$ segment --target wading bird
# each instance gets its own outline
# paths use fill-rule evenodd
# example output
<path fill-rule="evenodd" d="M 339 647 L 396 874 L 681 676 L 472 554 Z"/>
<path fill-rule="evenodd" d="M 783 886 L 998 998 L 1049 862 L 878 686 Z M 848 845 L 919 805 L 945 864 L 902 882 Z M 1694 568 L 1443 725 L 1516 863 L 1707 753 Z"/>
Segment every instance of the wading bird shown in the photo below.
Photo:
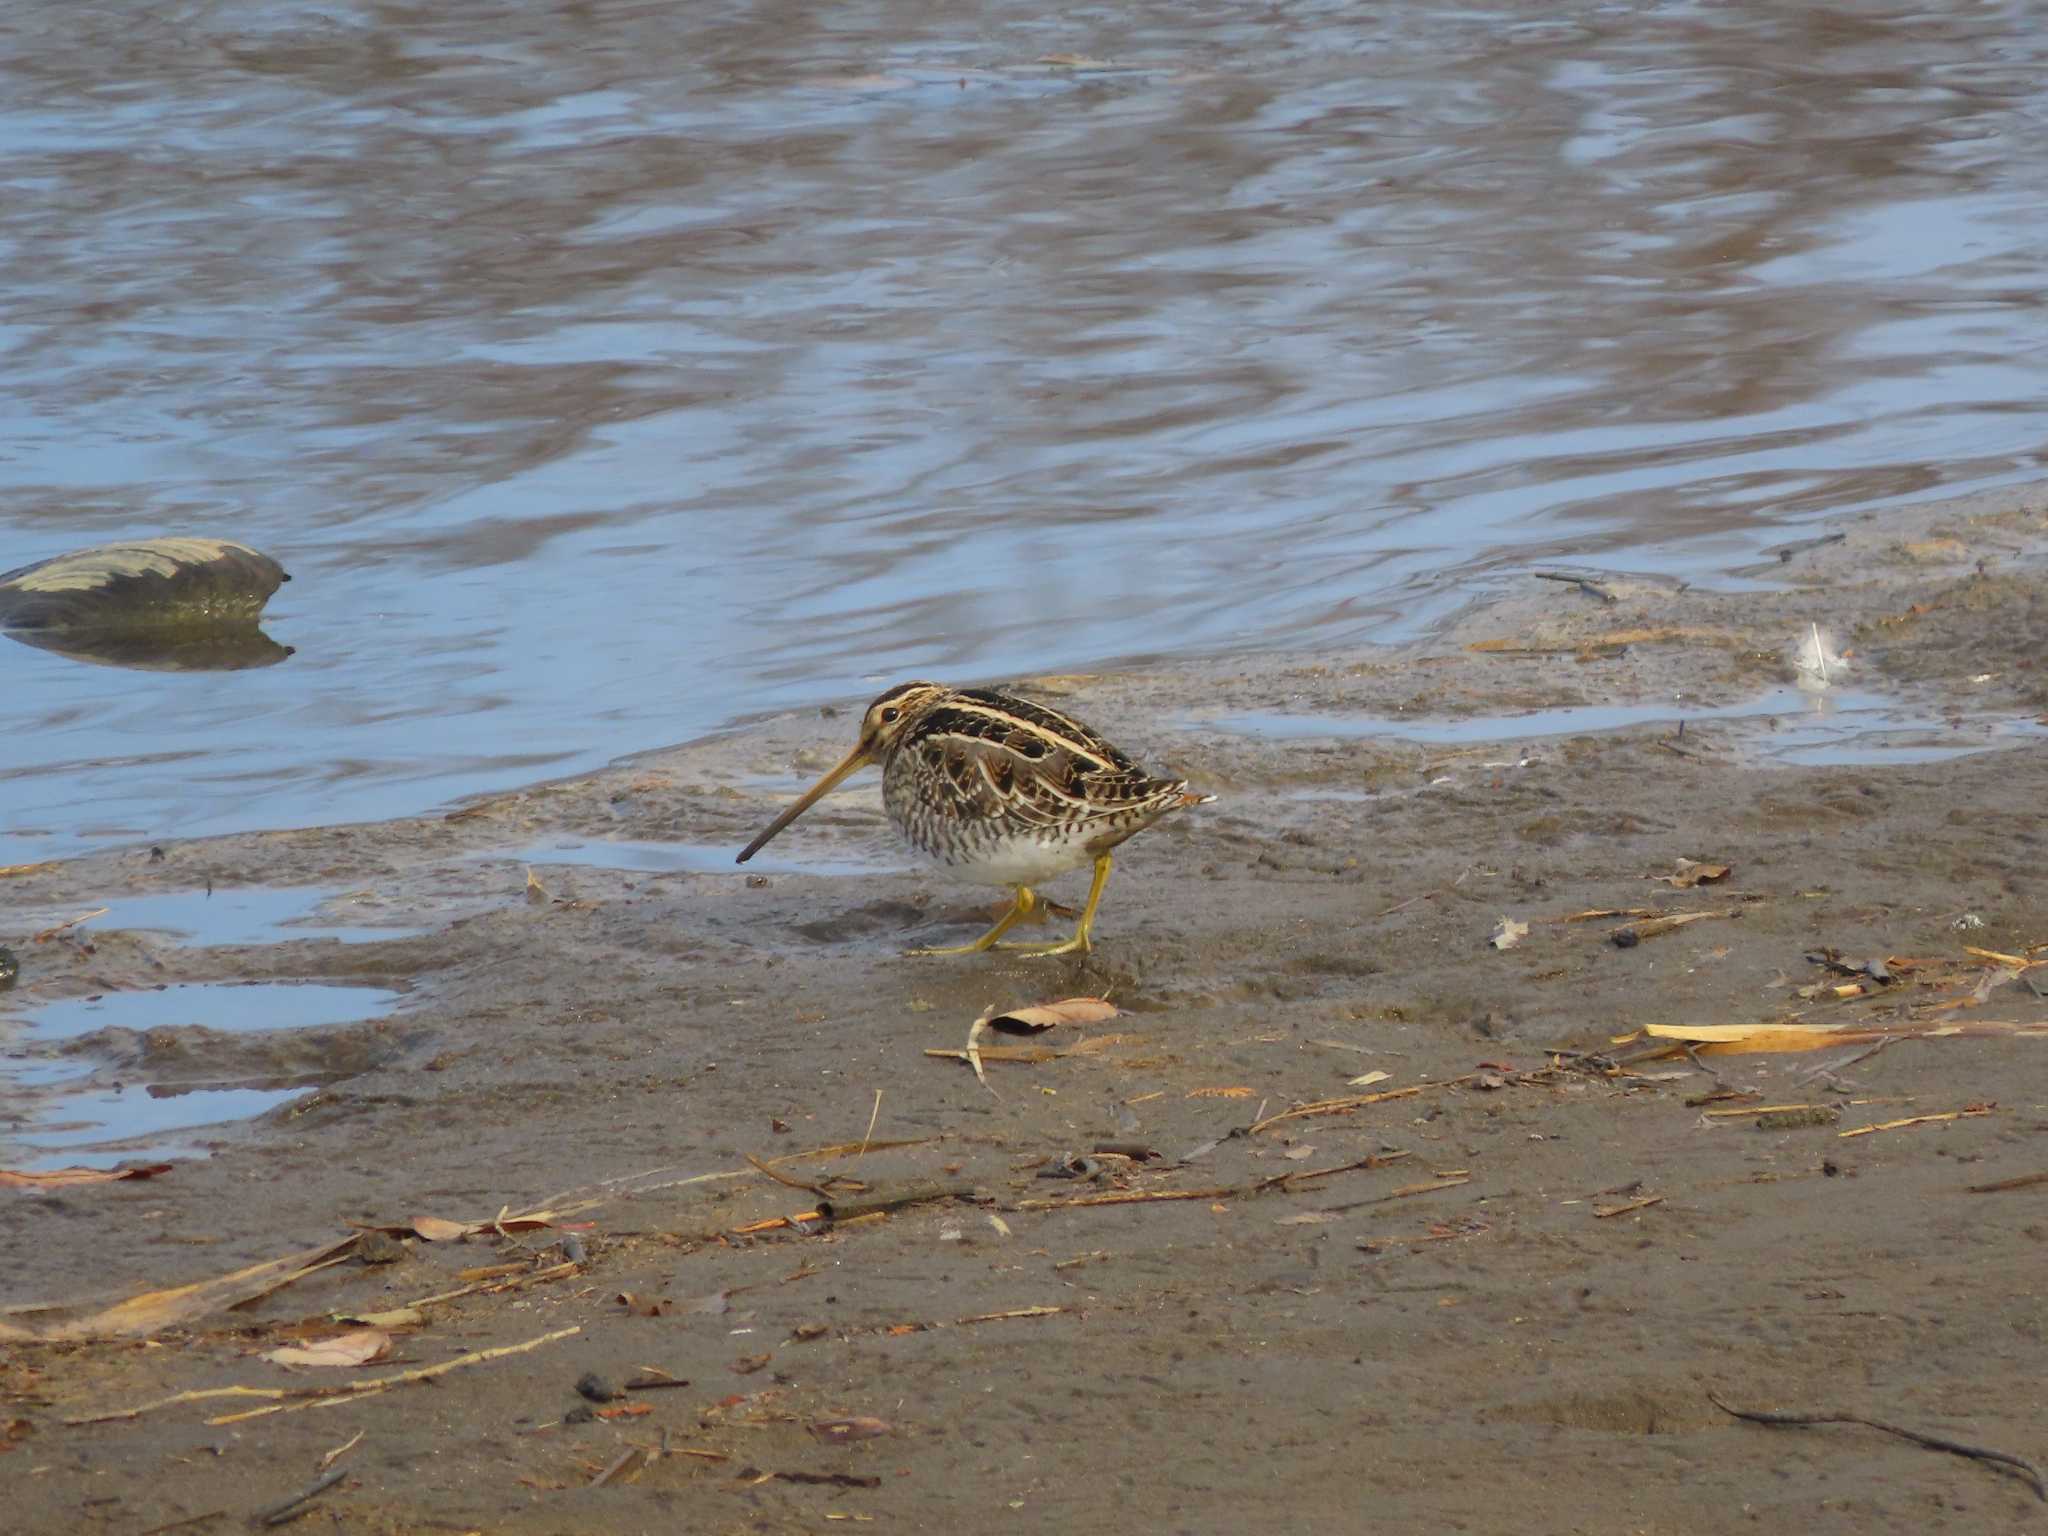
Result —
<path fill-rule="evenodd" d="M 1042 956 L 1086 950 L 1116 847 L 1170 812 L 1215 798 L 1189 792 L 1185 781 L 1152 777 L 1094 731 L 1059 711 L 990 690 L 956 689 L 924 680 L 893 686 L 868 705 L 854 750 L 763 830 L 737 857 L 741 864 L 850 775 L 869 763 L 880 762 L 887 816 L 913 848 L 959 879 L 1013 888 L 1013 905 L 986 933 L 967 945 L 911 951 L 915 954 L 971 954 L 995 947 Z M 997 944 L 1000 938 L 1041 904 L 1034 888 L 1053 877 L 1092 863 L 1094 877 L 1074 934 L 1063 942 Z"/>

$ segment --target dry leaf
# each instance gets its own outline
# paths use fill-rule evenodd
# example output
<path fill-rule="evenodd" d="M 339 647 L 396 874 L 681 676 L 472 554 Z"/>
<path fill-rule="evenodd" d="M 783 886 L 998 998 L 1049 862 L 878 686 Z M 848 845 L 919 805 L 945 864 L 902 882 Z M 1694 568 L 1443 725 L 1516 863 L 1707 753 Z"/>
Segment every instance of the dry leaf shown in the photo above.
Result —
<path fill-rule="evenodd" d="M 1119 1016 L 1120 1010 L 1101 997 L 1076 997 L 1011 1010 L 988 1018 L 988 1027 L 1014 1033 L 1032 1034 L 1061 1025 L 1082 1025 L 1103 1022 Z"/>
<path fill-rule="evenodd" d="M 674 1310 L 674 1303 L 667 1297 L 645 1297 L 629 1292 L 617 1293 L 616 1299 L 632 1315 L 646 1317 L 658 1317 L 667 1315 Z"/>
<path fill-rule="evenodd" d="M 111 1170 L 73 1167 L 42 1172 L 24 1172 L 0 1169 L 0 1187 L 45 1188 L 149 1178 L 169 1171 L 173 1165 L 166 1163 L 152 1164 Z"/>
<path fill-rule="evenodd" d="M 852 1417 L 817 1421 L 807 1427 L 814 1437 L 827 1444 L 843 1444 L 888 1434 L 893 1427 L 886 1421 L 872 1416 Z"/>
<path fill-rule="evenodd" d="M 1346 1085 L 1355 1087 L 1372 1085 L 1390 1079 L 1391 1074 L 1382 1070 L 1374 1070 L 1348 1080 Z"/>
<path fill-rule="evenodd" d="M 1504 914 L 1488 942 L 1493 948 L 1504 951 L 1517 945 L 1527 936 L 1530 930 L 1528 923 L 1516 920 Z"/>
<path fill-rule="evenodd" d="M 1703 884 L 1718 883 L 1727 879 L 1731 871 L 1730 865 L 1702 863 L 1681 858 L 1675 861 L 1676 873 L 1649 877 L 1679 889 L 1687 889 Z"/>
<path fill-rule="evenodd" d="M 350 1367 L 359 1366 L 380 1358 L 389 1351 L 392 1341 L 389 1334 L 377 1328 L 361 1328 L 304 1346 L 286 1346 L 263 1353 L 262 1358 L 280 1365 L 311 1367 Z"/>
<path fill-rule="evenodd" d="M 409 1225 L 411 1231 L 423 1239 L 432 1242 L 459 1240 L 478 1230 L 477 1226 L 424 1215 L 413 1219 Z"/>
<path fill-rule="evenodd" d="M 314 1271 L 341 1261 L 354 1247 L 359 1237 L 353 1233 L 335 1242 L 243 1268 L 214 1279 L 146 1293 L 87 1314 L 31 1331 L 0 1324 L 0 1337 L 62 1339 L 146 1336 L 264 1296 Z M 60 1303 L 38 1308 L 13 1308 L 14 1313 L 71 1311 Z"/>
<path fill-rule="evenodd" d="M 611 1420 L 628 1417 L 637 1417 L 650 1414 L 653 1410 L 650 1404 L 636 1402 L 595 1409 L 592 1413 L 594 1417 L 601 1420 Z"/>
<path fill-rule="evenodd" d="M 1248 1087 L 1238 1086 L 1226 1087 L 1202 1087 L 1189 1090 L 1184 1097 L 1191 1099 L 1206 1098 L 1240 1099 L 1252 1096 L 1252 1090 Z"/>
<path fill-rule="evenodd" d="M 742 1356 L 732 1362 L 730 1368 L 734 1373 L 743 1375 L 756 1373 L 766 1367 L 772 1359 L 772 1353 L 763 1353 L 758 1355 Z"/>
<path fill-rule="evenodd" d="M 1304 1160 L 1313 1155 L 1314 1147 L 1307 1145 L 1299 1145 L 1289 1149 L 1282 1154 L 1285 1159 L 1296 1161 Z"/>

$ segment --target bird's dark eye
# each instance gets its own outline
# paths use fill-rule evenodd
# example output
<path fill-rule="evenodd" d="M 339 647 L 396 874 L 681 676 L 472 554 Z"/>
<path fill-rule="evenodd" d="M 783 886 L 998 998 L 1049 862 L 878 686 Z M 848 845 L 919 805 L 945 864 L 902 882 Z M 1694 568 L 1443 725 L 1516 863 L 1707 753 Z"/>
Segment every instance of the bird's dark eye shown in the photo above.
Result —
<path fill-rule="evenodd" d="M 881 718 L 884 723 L 892 723 L 900 718 L 901 710 L 895 707 L 888 707 L 882 713 Z"/>

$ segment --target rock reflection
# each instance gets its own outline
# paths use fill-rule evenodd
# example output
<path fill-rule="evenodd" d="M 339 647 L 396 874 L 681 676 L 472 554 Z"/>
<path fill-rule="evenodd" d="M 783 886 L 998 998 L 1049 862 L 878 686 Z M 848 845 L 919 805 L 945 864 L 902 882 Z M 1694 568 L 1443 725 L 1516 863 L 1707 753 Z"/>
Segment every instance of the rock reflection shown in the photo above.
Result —
<path fill-rule="evenodd" d="M 182 672 L 242 670 L 272 666 L 294 654 L 294 648 L 277 642 L 259 628 L 247 627 L 194 634 L 171 631 L 13 630 L 0 631 L 18 643 L 91 664 L 147 671 Z"/>

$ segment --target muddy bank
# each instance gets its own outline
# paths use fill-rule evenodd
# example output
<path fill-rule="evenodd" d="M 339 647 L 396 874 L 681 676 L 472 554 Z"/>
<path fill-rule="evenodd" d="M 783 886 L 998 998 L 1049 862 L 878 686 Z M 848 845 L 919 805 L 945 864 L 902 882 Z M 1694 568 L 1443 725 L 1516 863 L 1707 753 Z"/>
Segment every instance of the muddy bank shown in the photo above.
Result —
<path fill-rule="evenodd" d="M 823 805 L 744 872 L 724 860 L 845 745 L 854 716 L 784 718 L 426 820 L 140 846 L 7 875 L 0 939 L 23 957 L 0 1036 L 17 1072 L 5 1135 L 52 1137 L 87 1089 L 277 1092 L 259 1118 L 137 1141 L 175 1166 L 154 1180 L 6 1194 L 0 1297 L 16 1308 L 188 1283 L 342 1236 L 342 1220 L 478 1219 L 578 1200 L 576 1261 L 560 1228 L 381 1246 L 155 1342 L 8 1345 L 0 1422 L 25 1421 L 0 1459 L 28 1531 L 226 1529 L 315 1479 L 324 1454 L 362 1432 L 307 1518 L 354 1531 L 815 1530 L 831 1515 L 943 1532 L 975 1519 L 1067 1530 L 1143 1500 L 1139 1528 L 1571 1531 L 2001 1529 L 2038 1516 L 2034 1495 L 2006 1473 L 1850 1428 L 1775 1432 L 1733 1423 L 1705 1399 L 1865 1413 L 2037 1457 L 2043 1185 L 1969 1192 L 2041 1170 L 2048 1041 L 1955 1035 L 1809 1053 L 1617 1061 L 1614 1039 L 1653 1022 L 2042 1023 L 2038 973 L 1981 957 L 2048 944 L 2041 805 L 2048 800 L 2048 498 L 2020 492 L 1851 521 L 1718 592 L 1600 574 L 1590 587 L 1523 581 L 1404 652 L 1181 664 L 1029 685 L 1221 798 L 1129 845 L 1086 961 L 903 960 L 901 948 L 968 937 L 993 903 L 908 866 L 886 834 L 872 776 Z M 345 1381 L 257 1358 L 288 1338 L 472 1286 L 422 1307 L 371 1375 L 562 1336 L 355 1402 L 209 1424 L 265 1402 L 209 1399 L 92 1426 L 63 1423 L 194 1389 Z M 988 1062 L 991 1093 L 950 1058 L 985 1005 L 1105 993 L 1126 1015 L 1041 1042 L 1056 1059 Z M 203 891 L 301 886 L 319 900 L 197 945 L 121 924 L 122 903 Z M 939 1180 L 974 1192 L 848 1224 L 740 1229 L 817 1209 L 821 1197 L 747 1164 L 867 1140 L 874 1148 L 776 1164 L 797 1182 Z M 362 1016 L 265 1031 L 260 1008 L 221 1028 L 226 992 L 251 982 L 370 989 Z M 582 1375 L 630 1381 L 652 1368 L 691 1383 L 628 1394 L 643 1413 L 576 1419 Z M 1816 620 L 1847 655 L 1819 712 L 1788 658 Z M 1710 914 L 1625 948 L 1595 911 Z M 144 989 L 196 1015 L 136 1025 L 121 1000 Z M 1810 1123 L 1756 1127 L 1756 1107 L 1818 1104 Z M 1682 858 L 1730 867 L 1712 884 L 1666 884 Z M 1249 1128 L 1319 1100 L 1409 1093 Z M 37 1011 L 100 998 L 53 1038 Z M 1504 916 L 1531 926 L 1508 950 L 1487 945 Z M 63 1314 L 15 1309 L 0 1320 L 37 1330 Z M 101 904 L 108 916 L 33 937 Z"/>

